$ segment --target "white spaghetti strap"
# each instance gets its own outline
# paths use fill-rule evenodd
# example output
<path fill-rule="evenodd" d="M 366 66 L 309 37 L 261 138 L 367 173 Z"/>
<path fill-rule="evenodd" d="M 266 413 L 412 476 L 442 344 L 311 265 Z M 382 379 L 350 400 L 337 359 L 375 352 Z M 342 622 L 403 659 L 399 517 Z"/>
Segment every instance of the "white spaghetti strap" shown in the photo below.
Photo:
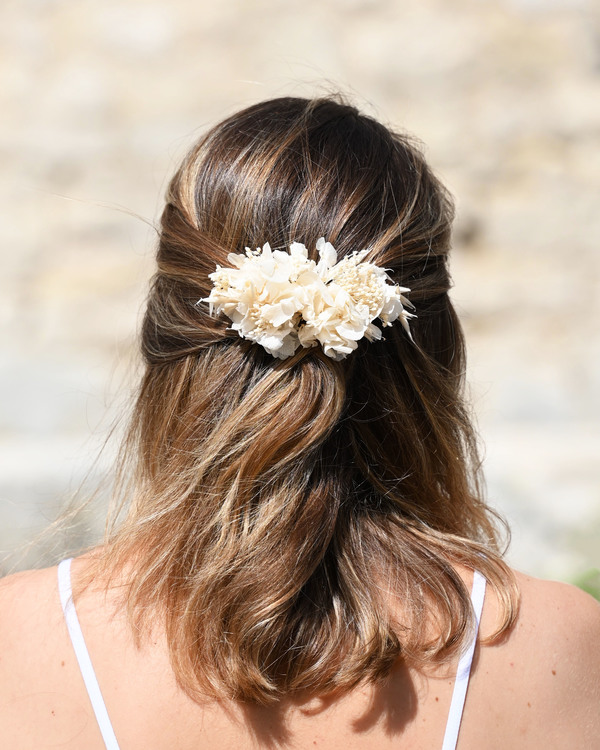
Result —
<path fill-rule="evenodd" d="M 471 594 L 471 599 L 476 621 L 475 631 L 471 642 L 467 650 L 460 658 L 445 732 L 442 750 L 455 750 L 457 744 L 459 731 L 462 718 L 472 663 L 485 595 L 486 579 L 478 571 L 474 571 L 473 584 Z"/>
<path fill-rule="evenodd" d="M 71 559 L 65 559 L 58 565 L 58 583 L 60 599 L 68 631 L 85 685 L 91 704 L 107 750 L 119 750 L 119 746 L 110 721 L 79 622 L 72 597 L 71 578 Z"/>

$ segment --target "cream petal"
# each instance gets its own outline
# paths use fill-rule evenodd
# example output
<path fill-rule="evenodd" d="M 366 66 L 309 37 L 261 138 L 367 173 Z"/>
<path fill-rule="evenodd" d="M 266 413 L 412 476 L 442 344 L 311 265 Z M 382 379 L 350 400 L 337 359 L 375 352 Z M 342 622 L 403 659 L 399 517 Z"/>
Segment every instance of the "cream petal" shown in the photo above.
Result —
<path fill-rule="evenodd" d="M 308 256 L 308 252 L 306 247 L 301 243 L 296 242 L 292 242 L 290 246 L 290 252 L 292 257 L 301 257 L 306 259 Z"/>
<path fill-rule="evenodd" d="M 298 329 L 297 335 L 300 342 L 303 347 L 307 348 L 314 345 L 318 341 L 315 330 L 309 325 L 305 325 Z"/>
<path fill-rule="evenodd" d="M 323 346 L 324 352 L 327 356 L 331 356 L 336 359 L 340 359 L 345 357 L 345 356 L 353 351 L 357 348 L 356 342 L 352 341 L 347 343 L 331 344 L 325 343 Z M 337 354 L 342 356 L 337 357 L 332 354 L 333 351 Z"/>
<path fill-rule="evenodd" d="M 286 358 L 293 355 L 299 346 L 299 342 L 296 337 L 290 334 L 283 339 L 282 346 L 280 350 L 280 354 L 281 358 Z"/>
<path fill-rule="evenodd" d="M 323 275 L 326 271 L 337 263 L 337 252 L 331 243 L 325 241 L 325 237 L 322 237 L 317 240 L 316 246 L 320 259 L 317 265 L 317 273 Z"/>
<path fill-rule="evenodd" d="M 282 348 L 283 344 L 282 338 L 276 335 L 263 334 L 253 339 L 266 349 L 273 352 L 278 351 Z"/>
<path fill-rule="evenodd" d="M 263 309 L 262 316 L 267 321 L 277 328 L 290 320 L 296 312 L 297 308 L 293 300 L 284 300 L 279 303 L 272 305 L 266 305 Z"/>
<path fill-rule="evenodd" d="M 337 332 L 343 337 L 352 340 L 357 341 L 361 339 L 365 333 L 365 327 L 362 325 L 356 326 L 352 326 L 347 323 L 343 323 L 337 326 Z"/>
<path fill-rule="evenodd" d="M 399 319 L 404 329 L 408 335 L 412 342 L 413 339 L 408 322 L 407 316 L 411 314 L 408 313 L 404 313 L 406 314 L 401 315 Z M 416 317 L 414 316 L 410 315 L 412 316 L 410 317 Z"/>
<path fill-rule="evenodd" d="M 375 325 L 371 323 L 365 331 L 365 338 L 372 342 L 377 341 L 382 339 L 382 333 L 380 328 Z"/>
<path fill-rule="evenodd" d="M 271 277 L 275 273 L 277 268 L 277 264 L 274 258 L 271 255 L 261 258 L 260 267 L 260 272 L 267 277 Z"/>
<path fill-rule="evenodd" d="M 233 253 L 229 253 L 227 256 L 227 259 L 230 264 L 238 268 L 240 268 L 247 260 L 245 256 Z M 217 271 L 221 270 L 221 266 L 217 266 Z"/>
<path fill-rule="evenodd" d="M 287 252 L 279 250 L 275 250 L 272 254 L 273 258 L 277 263 L 279 265 L 289 267 L 287 266 L 292 266 L 290 262 L 291 258 Z"/>

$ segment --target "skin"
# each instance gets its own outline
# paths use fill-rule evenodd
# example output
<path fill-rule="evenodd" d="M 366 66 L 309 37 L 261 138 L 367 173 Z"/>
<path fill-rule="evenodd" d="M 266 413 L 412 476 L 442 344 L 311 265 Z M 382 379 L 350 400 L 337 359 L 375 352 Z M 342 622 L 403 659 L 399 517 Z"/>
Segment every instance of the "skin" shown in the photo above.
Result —
<path fill-rule="evenodd" d="M 195 703 L 175 684 L 163 635 L 159 631 L 138 651 L 113 591 L 107 596 L 90 587 L 77 602 L 77 612 L 121 750 L 182 750 L 260 748 L 316 748 L 429 750 L 441 747 L 454 681 L 455 663 L 447 672 L 427 677 L 399 665 L 386 687 L 364 687 L 342 697 L 305 697 L 273 710 Z M 509 747 L 530 750 L 600 750 L 600 605 L 582 591 L 562 583 L 542 581 L 517 573 L 522 596 L 521 613 L 514 629 L 499 645 L 477 647 L 458 743 L 459 750 L 505 750 Z M 19 750 L 43 750 L 47 748 L 102 750 L 104 746 L 88 699 L 64 623 L 56 586 L 56 568 L 17 574 L 0 581 L 0 746 Z M 488 588 L 481 625 L 482 635 L 493 632 L 497 603 Z M 73 580 L 84 574 L 88 559 L 82 556 L 73 562 Z M 470 587 L 473 573 L 461 571 Z"/>

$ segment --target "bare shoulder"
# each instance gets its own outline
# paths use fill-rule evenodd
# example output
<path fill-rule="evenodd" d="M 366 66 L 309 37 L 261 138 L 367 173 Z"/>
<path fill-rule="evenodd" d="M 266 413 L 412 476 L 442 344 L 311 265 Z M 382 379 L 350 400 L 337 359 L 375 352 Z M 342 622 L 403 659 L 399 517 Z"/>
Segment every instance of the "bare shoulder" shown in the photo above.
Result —
<path fill-rule="evenodd" d="M 31 570 L 18 573 L 0 579 L 0 633 L 6 637 L 15 626 L 21 627 L 23 623 L 36 617 L 36 613 L 42 612 L 48 605 L 52 606 L 57 595 L 57 580 L 56 567 L 39 570 Z"/>
<path fill-rule="evenodd" d="M 77 666 L 68 639 L 58 592 L 57 568 L 22 572 L 0 580 L 0 734 L 2 747 L 36 748 L 57 747 L 71 748 L 92 747 L 95 729 L 85 697 L 80 697 Z M 91 732 L 90 742 L 85 731 Z"/>
<path fill-rule="evenodd" d="M 573 585 L 562 582 L 537 578 L 516 570 L 513 571 L 520 589 L 524 596 L 540 603 L 544 602 L 548 605 L 568 603 L 586 609 L 592 616 L 600 610 L 600 603 L 584 591 Z"/>
<path fill-rule="evenodd" d="M 521 595 L 520 612 L 514 627 L 502 642 L 481 650 L 481 664 L 480 687 L 504 725 L 509 716 L 518 746 L 549 749 L 567 747 L 573 750 L 600 750 L 600 604 L 582 590 L 568 584 L 537 579 L 515 571 Z M 494 597 L 490 596 L 487 621 L 481 622 L 490 631 L 495 607 Z"/>
<path fill-rule="evenodd" d="M 10 681 L 10 675 L 18 676 L 27 668 L 30 654 L 34 654 L 38 649 L 37 645 L 47 642 L 48 637 L 54 630 L 59 613 L 56 567 L 42 570 L 25 571 L 0 579 L 0 668 L 1 682 L 5 687 Z"/>
<path fill-rule="evenodd" d="M 574 666 L 581 660 L 587 665 L 587 672 L 593 667 L 600 667 L 600 604 L 588 594 L 572 585 L 555 581 L 549 581 L 538 579 L 516 572 L 517 581 L 521 592 L 521 612 L 515 628 L 520 637 L 539 643 L 538 647 L 546 650 L 548 655 L 563 659 L 567 656 Z"/>
<path fill-rule="evenodd" d="M 6 600 L 12 597 L 20 597 L 23 593 L 30 592 L 39 592 L 40 587 L 46 588 L 51 578 L 54 582 L 57 578 L 57 566 L 42 569 L 28 570 L 19 572 L 0 578 L 0 601 Z"/>

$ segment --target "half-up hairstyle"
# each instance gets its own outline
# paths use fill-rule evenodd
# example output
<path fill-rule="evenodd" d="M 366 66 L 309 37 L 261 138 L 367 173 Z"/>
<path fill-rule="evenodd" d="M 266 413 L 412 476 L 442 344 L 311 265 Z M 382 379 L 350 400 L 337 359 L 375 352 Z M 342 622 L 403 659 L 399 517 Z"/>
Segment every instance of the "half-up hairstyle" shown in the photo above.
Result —
<path fill-rule="evenodd" d="M 422 667 L 449 660 L 466 641 L 471 623 L 470 597 L 455 565 L 481 570 L 498 594 L 501 610 L 496 636 L 509 629 L 517 613 L 517 591 L 510 571 L 501 559 L 494 516 L 483 500 L 474 432 L 463 403 L 465 352 L 461 328 L 449 298 L 448 256 L 453 209 L 451 197 L 432 173 L 412 139 L 392 131 L 338 99 L 280 98 L 255 105 L 218 124 L 193 147 L 170 183 L 161 223 L 156 272 L 150 292 L 140 340 L 146 367 L 120 464 L 128 505 L 125 517 L 111 532 L 102 559 L 109 569 L 127 570 L 127 607 L 138 634 L 158 618 L 164 624 L 176 677 L 189 694 L 268 704 L 303 690 L 321 694 L 384 678 L 399 658 Z M 408 288 L 418 316 L 411 321 L 412 342 L 399 323 L 384 329 L 385 341 L 360 341 L 358 349 L 341 362 L 326 357 L 318 346 L 279 361 L 230 329 L 224 316 L 210 317 L 206 303 L 195 304 L 211 292 L 210 272 L 247 246 L 286 250 L 293 241 L 304 243 L 316 260 L 315 243 L 322 235 L 335 246 L 339 257 L 367 248 L 367 259 L 386 269 L 394 282 Z"/>

